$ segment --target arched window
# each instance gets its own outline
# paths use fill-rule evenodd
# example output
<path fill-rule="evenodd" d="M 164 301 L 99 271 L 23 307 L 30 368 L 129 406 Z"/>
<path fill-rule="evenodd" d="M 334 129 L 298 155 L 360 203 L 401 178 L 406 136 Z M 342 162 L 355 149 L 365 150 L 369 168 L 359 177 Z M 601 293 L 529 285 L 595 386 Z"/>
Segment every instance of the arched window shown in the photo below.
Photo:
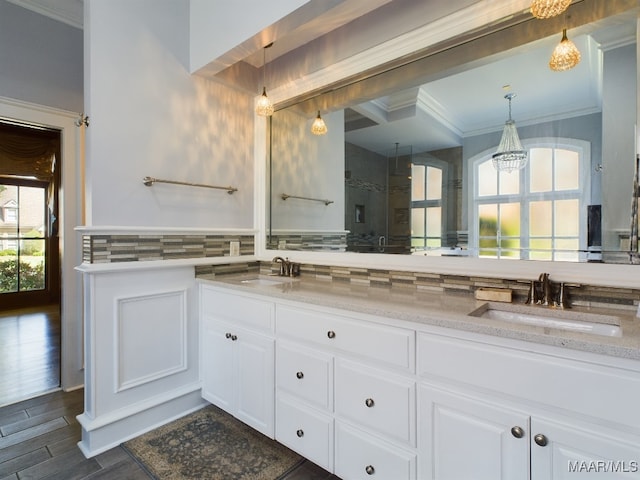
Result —
<path fill-rule="evenodd" d="M 446 205 L 444 192 L 447 178 L 447 172 L 446 163 L 433 158 L 414 156 L 411 171 L 411 244 L 413 252 L 442 247 L 443 234 L 443 221 L 446 211 Z"/>
<path fill-rule="evenodd" d="M 473 206 L 471 210 L 473 217 L 474 245 L 480 257 L 545 260 L 580 261 L 586 248 L 586 213 L 590 192 L 588 172 L 590 163 L 590 151 L 588 142 L 570 139 L 539 139 L 528 141 L 525 146 L 529 153 L 529 160 L 525 168 L 508 173 L 495 171 L 490 152 L 478 157 L 473 161 L 474 183 Z"/>

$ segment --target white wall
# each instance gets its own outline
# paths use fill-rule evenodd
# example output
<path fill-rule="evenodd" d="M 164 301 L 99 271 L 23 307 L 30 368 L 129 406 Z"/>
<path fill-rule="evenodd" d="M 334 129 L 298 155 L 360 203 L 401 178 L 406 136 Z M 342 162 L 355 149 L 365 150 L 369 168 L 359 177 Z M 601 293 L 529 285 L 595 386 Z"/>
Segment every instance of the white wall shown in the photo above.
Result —
<path fill-rule="evenodd" d="M 83 111 L 82 70 L 82 57 L 83 47 L 81 30 L 51 19 L 10 3 L 4 0 L 0 0 L 0 96 L 76 112 Z"/>
<path fill-rule="evenodd" d="M 272 140 L 272 161 L 273 165 L 272 186 L 272 207 L 273 217 L 272 228 L 277 231 L 282 229 L 302 231 L 311 230 L 344 230 L 344 204 L 345 200 L 344 185 L 344 111 L 333 112 L 323 116 L 329 132 L 324 137 L 311 134 L 310 128 L 315 116 L 305 117 L 284 109 L 274 115 L 274 136 Z M 332 200 L 334 203 L 327 205 L 323 203 L 297 199 L 282 200 L 281 193 L 298 196 Z"/>
<path fill-rule="evenodd" d="M 91 124 L 87 136 L 87 224 L 94 226 L 128 226 L 218 228 L 251 228 L 253 208 L 253 98 L 227 87 L 189 74 L 189 0 L 111 0 L 107 2 L 87 0 L 85 4 L 85 102 Z M 232 195 L 219 190 L 156 184 L 152 187 L 143 186 L 142 178 L 146 176 L 171 180 L 238 187 L 239 191 Z"/>

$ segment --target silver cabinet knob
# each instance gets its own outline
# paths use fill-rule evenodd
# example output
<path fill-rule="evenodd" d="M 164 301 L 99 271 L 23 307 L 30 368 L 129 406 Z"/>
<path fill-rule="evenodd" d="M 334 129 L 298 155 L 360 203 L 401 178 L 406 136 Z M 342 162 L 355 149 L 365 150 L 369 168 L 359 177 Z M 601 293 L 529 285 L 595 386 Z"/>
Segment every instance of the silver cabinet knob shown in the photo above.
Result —
<path fill-rule="evenodd" d="M 230 339 L 232 335 L 230 334 L 232 333 L 227 332 L 225 335 L 226 338 L 229 339 Z"/>
<path fill-rule="evenodd" d="M 235 335 L 231 335 L 231 339 L 232 341 L 236 341 L 237 340 L 237 336 Z"/>
<path fill-rule="evenodd" d="M 296 432 L 296 435 L 300 438 L 302 438 L 304 435 L 304 431 L 302 429 L 298 429 Z"/>
<path fill-rule="evenodd" d="M 365 405 L 370 408 L 373 407 L 375 403 L 373 399 L 371 398 L 367 398 L 365 401 Z"/>
<path fill-rule="evenodd" d="M 365 467 L 365 472 L 369 475 L 373 475 L 375 472 L 375 468 L 371 465 L 369 465 Z"/>
<path fill-rule="evenodd" d="M 298 379 L 302 379 L 304 377 L 304 373 L 302 371 L 298 371 L 296 374 L 296 376 Z"/>
<path fill-rule="evenodd" d="M 328 338 L 332 339 L 335 338 L 336 335 L 334 331 L 328 331 L 327 334 Z"/>
<path fill-rule="evenodd" d="M 525 434 L 524 430 L 519 426 L 515 426 L 511 428 L 511 432 L 514 437 L 517 438 L 523 438 Z"/>
<path fill-rule="evenodd" d="M 534 440 L 536 444 L 542 447 L 546 446 L 548 443 L 548 439 L 545 435 L 541 434 L 537 434 L 534 436 Z"/>

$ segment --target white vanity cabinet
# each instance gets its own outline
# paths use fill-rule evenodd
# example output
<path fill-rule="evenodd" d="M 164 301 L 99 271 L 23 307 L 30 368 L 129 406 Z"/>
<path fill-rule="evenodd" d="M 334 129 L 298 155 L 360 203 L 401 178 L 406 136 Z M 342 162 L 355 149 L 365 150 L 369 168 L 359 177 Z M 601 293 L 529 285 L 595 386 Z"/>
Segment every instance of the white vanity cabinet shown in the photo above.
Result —
<path fill-rule="evenodd" d="M 491 478 L 545 480 L 595 478 L 619 479 L 640 477 L 640 437 L 632 431 L 638 431 L 636 408 L 631 408 L 634 401 L 620 396 L 640 394 L 640 378 L 636 372 L 569 358 L 556 357 L 444 336 L 422 334 L 418 334 L 418 374 L 422 379 L 418 388 L 418 402 L 420 479 L 430 480 Z M 604 476 L 593 475 L 596 469 Z"/>
<path fill-rule="evenodd" d="M 219 291 L 201 284 L 200 293 L 200 352 L 202 391 L 202 397 L 216 405 L 272 439 L 274 435 L 274 367 L 273 303 Z"/>
<path fill-rule="evenodd" d="M 415 365 L 415 331 L 340 313 L 332 309 L 302 307 L 278 304 L 276 308 L 276 404 L 276 439 L 344 479 L 376 478 L 398 480 L 414 480 L 416 476 L 416 400 L 414 371 Z"/>

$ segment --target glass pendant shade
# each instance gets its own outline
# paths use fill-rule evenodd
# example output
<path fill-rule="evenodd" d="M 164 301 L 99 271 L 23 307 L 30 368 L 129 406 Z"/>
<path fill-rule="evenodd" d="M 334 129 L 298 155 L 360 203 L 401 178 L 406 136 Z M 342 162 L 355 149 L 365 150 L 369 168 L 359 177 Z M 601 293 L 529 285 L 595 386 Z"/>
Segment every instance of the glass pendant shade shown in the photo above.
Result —
<path fill-rule="evenodd" d="M 549 62 L 549 67 L 555 71 L 566 71 L 576 66 L 581 61 L 581 55 L 575 44 L 570 40 L 568 38 L 566 34 L 566 29 L 563 29 L 563 33 L 561 41 L 555 48 Z"/>
<path fill-rule="evenodd" d="M 311 132 L 315 135 L 324 135 L 326 134 L 328 130 L 326 125 L 323 119 L 321 117 L 320 112 L 319 110 L 317 116 L 312 124 L 311 128 Z"/>
<path fill-rule="evenodd" d="M 509 117 L 505 124 L 500 143 L 496 152 L 492 157 L 492 161 L 495 168 L 499 171 L 511 172 L 511 171 L 524 168 L 528 160 L 528 154 L 523 148 L 518 135 L 515 123 L 511 117 L 511 101 L 515 94 L 508 94 L 504 97 L 509 100 Z"/>
<path fill-rule="evenodd" d="M 263 87 L 263 91 L 256 105 L 256 114 L 263 116 L 271 116 L 274 112 L 274 107 L 272 103 L 268 97 L 266 93 L 266 87 Z"/>
<path fill-rule="evenodd" d="M 263 91 L 260 97 L 257 102 L 255 109 L 257 115 L 266 117 L 273 115 L 274 111 L 274 107 L 267 95 L 266 90 L 266 50 L 272 46 L 273 42 L 263 47 Z"/>
<path fill-rule="evenodd" d="M 547 19 L 558 15 L 565 11 L 571 3 L 571 0 L 533 0 L 531 6 L 531 12 L 534 17 L 541 19 Z"/>

